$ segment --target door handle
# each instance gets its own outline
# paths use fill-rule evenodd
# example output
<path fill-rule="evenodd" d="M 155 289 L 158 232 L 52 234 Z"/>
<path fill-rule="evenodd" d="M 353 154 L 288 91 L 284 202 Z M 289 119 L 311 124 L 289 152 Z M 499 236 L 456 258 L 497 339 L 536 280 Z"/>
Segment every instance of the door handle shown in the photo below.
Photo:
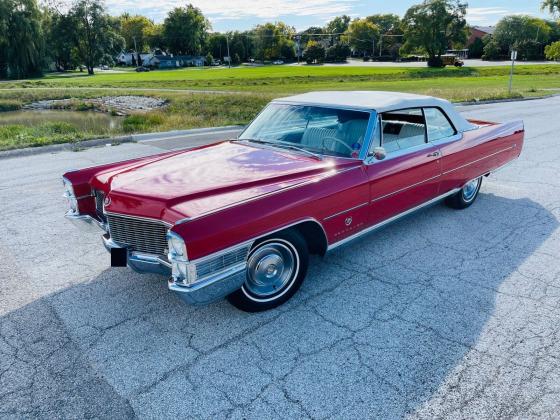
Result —
<path fill-rule="evenodd" d="M 439 151 L 434 151 L 436 152 L 433 152 L 427 155 L 427 157 L 439 157 L 440 155 Z"/>

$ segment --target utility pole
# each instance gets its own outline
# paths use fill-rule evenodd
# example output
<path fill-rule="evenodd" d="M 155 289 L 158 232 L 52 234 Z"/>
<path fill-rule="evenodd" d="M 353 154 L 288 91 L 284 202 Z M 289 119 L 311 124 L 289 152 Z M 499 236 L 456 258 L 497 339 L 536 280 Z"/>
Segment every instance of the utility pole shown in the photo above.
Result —
<path fill-rule="evenodd" d="M 139 58 L 137 48 L 136 40 L 136 36 L 133 36 L 134 45 L 135 55 L 135 59 L 137 67 L 140 67 L 139 61 L 138 58 Z"/>
<path fill-rule="evenodd" d="M 229 46 L 229 36 L 227 33 L 226 36 L 227 51 L 228 57 L 228 68 L 231 68 L 231 58 Z"/>

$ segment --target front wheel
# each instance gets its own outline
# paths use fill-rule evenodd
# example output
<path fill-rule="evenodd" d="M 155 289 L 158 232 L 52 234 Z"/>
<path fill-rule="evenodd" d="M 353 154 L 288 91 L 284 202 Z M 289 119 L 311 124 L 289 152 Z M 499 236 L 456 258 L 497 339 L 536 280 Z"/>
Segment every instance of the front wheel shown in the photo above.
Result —
<path fill-rule="evenodd" d="M 250 252 L 247 261 L 246 281 L 241 288 L 228 296 L 229 302 L 239 309 L 248 312 L 258 312 L 274 308 L 289 300 L 299 289 L 306 275 L 309 255 L 307 244 L 301 234 L 294 230 L 289 230 L 277 233 L 256 243 Z"/>
<path fill-rule="evenodd" d="M 481 185 L 482 181 L 482 177 L 479 177 L 466 183 L 462 189 L 456 193 L 447 198 L 445 202 L 449 207 L 457 209 L 464 209 L 470 206 L 474 202 L 478 195 Z"/>

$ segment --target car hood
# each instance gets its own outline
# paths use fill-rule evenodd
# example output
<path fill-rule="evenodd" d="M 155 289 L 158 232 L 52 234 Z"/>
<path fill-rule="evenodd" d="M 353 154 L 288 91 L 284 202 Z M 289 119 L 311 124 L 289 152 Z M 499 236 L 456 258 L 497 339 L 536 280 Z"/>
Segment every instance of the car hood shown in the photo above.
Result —
<path fill-rule="evenodd" d="M 166 154 L 137 161 L 132 164 L 113 167 L 96 174 L 92 182 L 94 188 L 103 190 L 110 200 L 105 206 L 106 211 L 137 216 L 157 218 L 173 223 L 182 218 L 194 217 L 264 195 L 272 193 L 313 179 L 331 175 L 342 169 L 360 165 L 357 160 L 326 158 L 322 160 L 292 151 L 235 142 L 224 142 L 201 148 Z"/>

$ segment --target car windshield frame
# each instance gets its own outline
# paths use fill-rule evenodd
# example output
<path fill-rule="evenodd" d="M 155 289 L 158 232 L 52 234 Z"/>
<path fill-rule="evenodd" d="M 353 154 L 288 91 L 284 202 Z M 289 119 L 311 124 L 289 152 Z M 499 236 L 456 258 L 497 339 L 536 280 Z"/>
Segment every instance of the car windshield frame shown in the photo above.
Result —
<path fill-rule="evenodd" d="M 376 127 L 377 118 L 377 114 L 376 110 L 357 107 L 344 107 L 333 105 L 309 103 L 301 103 L 281 101 L 273 101 L 263 108 L 257 115 L 243 130 L 237 137 L 237 141 L 242 141 L 249 142 L 253 141 L 257 144 L 262 144 L 284 150 L 290 150 L 298 154 L 297 148 L 306 149 L 298 153 L 305 153 L 307 150 L 310 155 L 313 154 L 323 157 L 357 160 L 365 161 L 372 140 L 372 136 Z M 254 123 L 270 108 L 277 106 L 288 106 L 299 107 L 320 108 L 328 110 L 341 111 L 360 112 L 368 115 L 367 123 L 360 149 L 356 151 L 358 156 L 354 157 L 350 156 L 345 156 L 335 153 L 323 153 L 323 151 L 311 147 L 307 148 L 300 143 L 296 142 L 292 143 L 295 148 L 288 148 L 281 140 L 277 139 L 278 143 L 276 145 L 274 140 L 263 139 L 247 137 L 243 137 Z"/>

